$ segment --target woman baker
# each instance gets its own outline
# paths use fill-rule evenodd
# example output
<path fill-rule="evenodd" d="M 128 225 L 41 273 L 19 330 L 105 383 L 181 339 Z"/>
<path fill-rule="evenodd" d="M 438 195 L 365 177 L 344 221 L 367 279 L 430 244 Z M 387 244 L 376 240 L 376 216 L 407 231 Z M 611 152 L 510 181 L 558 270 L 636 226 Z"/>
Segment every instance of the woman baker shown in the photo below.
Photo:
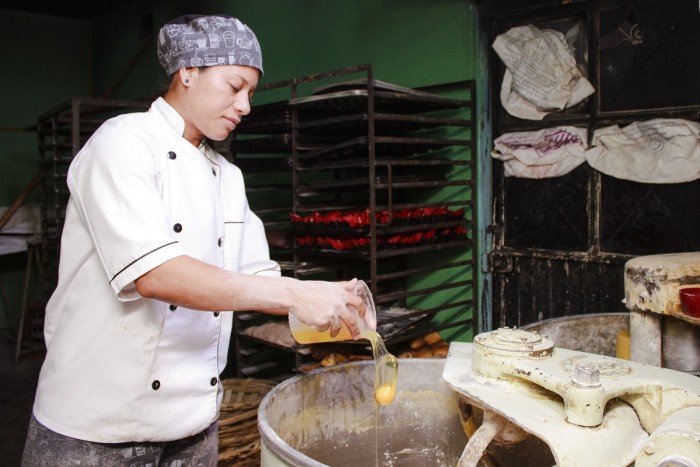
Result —
<path fill-rule="evenodd" d="M 217 422 L 223 392 L 219 377 L 226 364 L 233 319 L 231 311 L 251 310 L 272 314 L 290 314 L 319 330 L 329 329 L 336 335 L 343 321 L 356 339 L 360 332 L 350 307 L 365 315 L 362 301 L 352 293 L 356 280 L 345 282 L 302 281 L 281 277 L 279 266 L 271 260 L 262 222 L 248 207 L 241 172 L 206 142 L 224 140 L 250 111 L 250 101 L 263 71 L 260 45 L 253 31 L 235 17 L 221 16 L 182 16 L 162 26 L 157 39 L 158 57 L 170 78 L 167 93 L 153 102 L 148 112 L 123 115 L 108 120 L 93 135 L 71 163 L 67 178 L 70 195 L 62 238 L 58 285 L 46 308 L 45 331 L 47 354 L 42 368 L 23 458 L 24 466 L 115 465 L 216 466 L 218 453 Z"/>

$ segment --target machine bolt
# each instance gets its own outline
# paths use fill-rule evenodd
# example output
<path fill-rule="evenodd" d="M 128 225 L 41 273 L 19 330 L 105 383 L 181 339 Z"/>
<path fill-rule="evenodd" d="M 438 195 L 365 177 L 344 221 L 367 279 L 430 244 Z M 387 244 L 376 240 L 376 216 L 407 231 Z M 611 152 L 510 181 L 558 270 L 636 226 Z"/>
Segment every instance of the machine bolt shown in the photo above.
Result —
<path fill-rule="evenodd" d="M 655 444 L 652 442 L 654 441 L 650 441 L 644 445 L 644 452 L 649 455 L 653 454 L 655 451 Z"/>
<path fill-rule="evenodd" d="M 597 387 L 601 385 L 600 380 L 600 372 L 597 366 L 588 364 L 580 364 L 575 366 L 575 373 L 573 382 L 578 385 L 584 387 Z"/>

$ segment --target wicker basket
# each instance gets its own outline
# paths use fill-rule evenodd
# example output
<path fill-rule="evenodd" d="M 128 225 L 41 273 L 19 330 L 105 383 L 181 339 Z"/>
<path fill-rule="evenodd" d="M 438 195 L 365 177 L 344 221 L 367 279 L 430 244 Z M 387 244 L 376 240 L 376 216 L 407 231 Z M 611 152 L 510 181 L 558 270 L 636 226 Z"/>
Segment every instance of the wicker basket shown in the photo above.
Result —
<path fill-rule="evenodd" d="M 267 392 L 274 387 L 276 383 L 270 381 L 247 378 L 243 379 L 232 378 L 223 380 L 224 394 L 219 420 L 219 466 L 260 466 L 260 439 L 257 424 L 257 414 L 259 403 Z"/>

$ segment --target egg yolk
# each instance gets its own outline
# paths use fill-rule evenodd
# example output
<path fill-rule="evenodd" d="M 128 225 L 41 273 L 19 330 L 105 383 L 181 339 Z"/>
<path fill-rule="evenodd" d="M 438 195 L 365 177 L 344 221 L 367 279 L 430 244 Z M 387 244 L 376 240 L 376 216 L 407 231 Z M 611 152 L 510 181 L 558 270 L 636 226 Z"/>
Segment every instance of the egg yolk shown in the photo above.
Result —
<path fill-rule="evenodd" d="M 386 384 L 381 386 L 375 390 L 375 399 L 378 404 L 383 405 L 388 405 L 393 401 L 395 396 L 396 388 L 390 385 Z"/>

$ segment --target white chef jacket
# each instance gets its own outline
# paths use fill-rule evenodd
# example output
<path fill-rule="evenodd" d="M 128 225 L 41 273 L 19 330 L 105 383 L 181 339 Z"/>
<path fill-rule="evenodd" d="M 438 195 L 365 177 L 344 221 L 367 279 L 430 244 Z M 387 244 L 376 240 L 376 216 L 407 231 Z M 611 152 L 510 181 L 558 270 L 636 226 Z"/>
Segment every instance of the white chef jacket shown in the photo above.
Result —
<path fill-rule="evenodd" d="M 184 254 L 217 266 L 244 273 L 280 276 L 279 266 L 270 260 L 262 222 L 248 207 L 241 171 L 208 147 L 205 153 L 183 138 L 184 120 L 163 98 L 158 98 L 147 112 L 122 115 L 105 122 L 88 141 L 69 167 L 67 182 L 71 193 L 63 231 L 58 285 L 46 308 L 45 335 L 47 354 L 40 376 L 34 408 L 35 418 L 48 428 L 63 435 L 94 442 L 165 441 L 183 438 L 203 431 L 218 418 L 223 390 L 218 378 L 226 364 L 232 324 L 232 312 L 216 313 L 192 310 L 139 296 L 133 280 L 166 261 Z"/>

